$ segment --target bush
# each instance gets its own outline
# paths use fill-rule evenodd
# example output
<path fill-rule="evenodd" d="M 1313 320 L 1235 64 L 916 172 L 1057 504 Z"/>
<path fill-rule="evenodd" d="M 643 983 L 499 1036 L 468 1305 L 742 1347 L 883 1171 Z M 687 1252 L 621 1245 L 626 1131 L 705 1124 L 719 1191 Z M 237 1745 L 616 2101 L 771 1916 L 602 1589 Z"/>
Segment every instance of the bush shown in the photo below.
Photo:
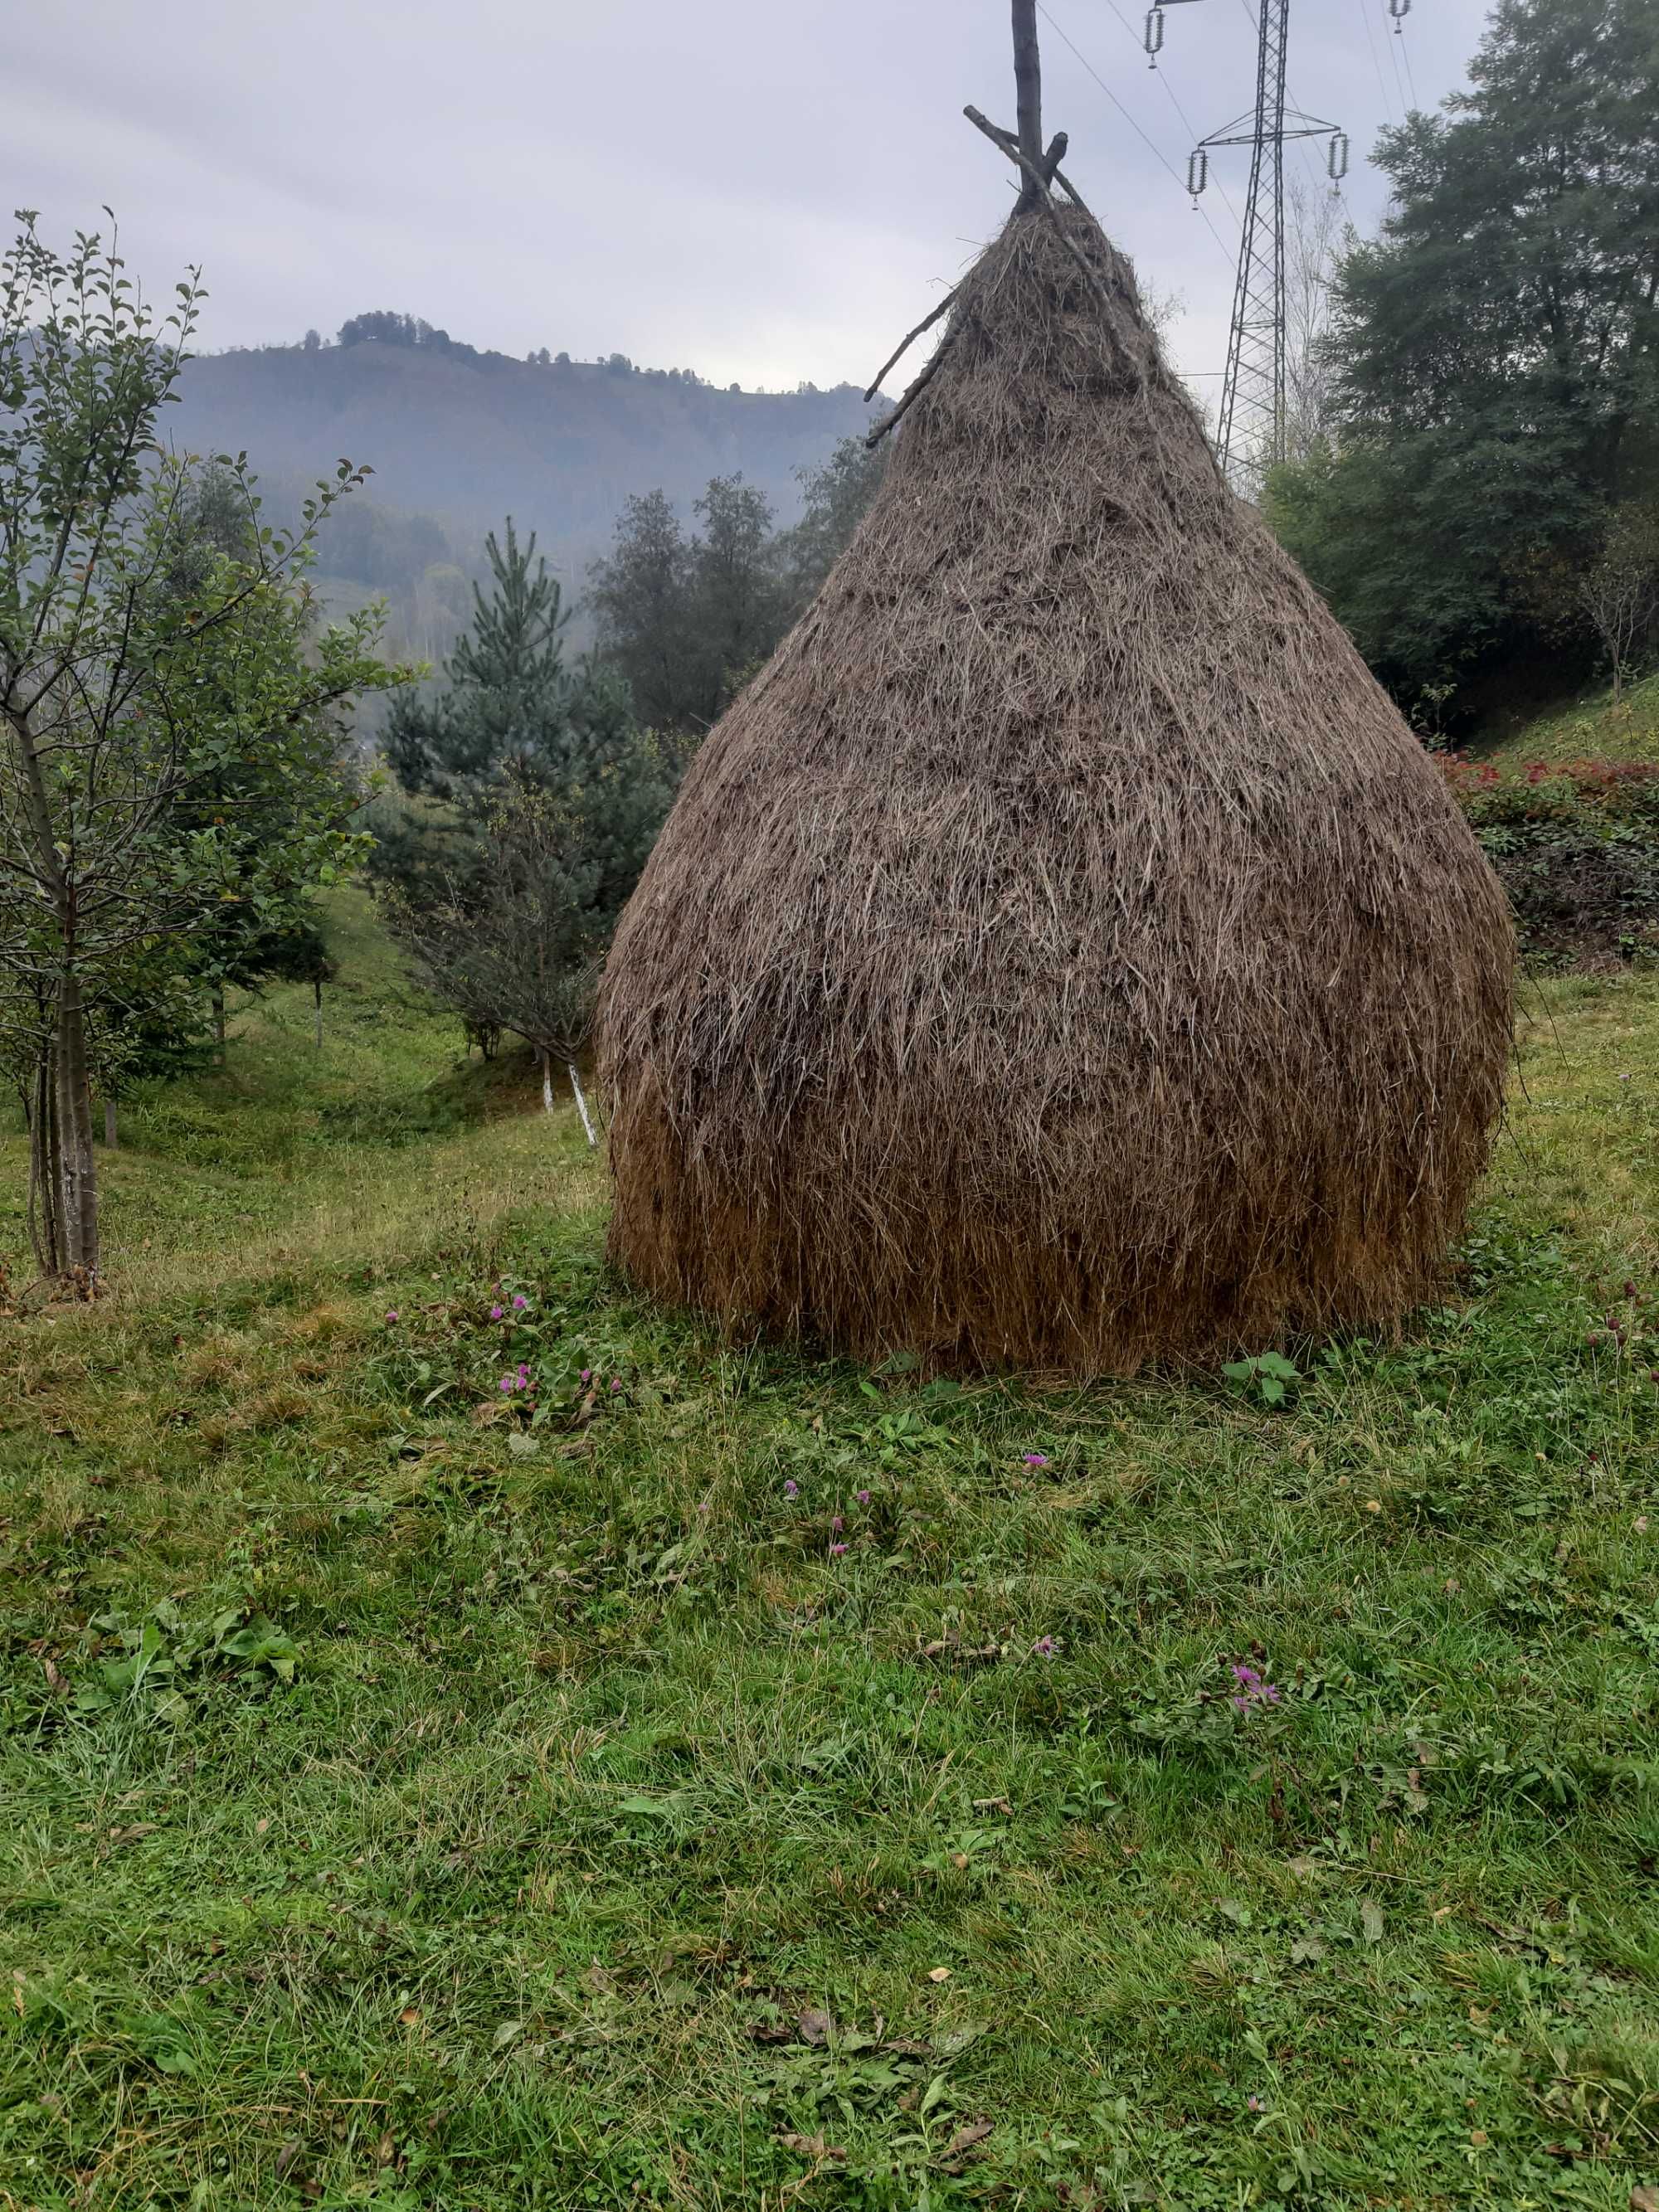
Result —
<path fill-rule="evenodd" d="M 1598 966 L 1659 951 L 1659 763 L 1589 760 L 1529 766 L 1518 780 L 1503 778 L 1495 764 L 1450 755 L 1443 763 L 1447 780 L 1510 897 L 1523 957 L 1540 964 Z"/>

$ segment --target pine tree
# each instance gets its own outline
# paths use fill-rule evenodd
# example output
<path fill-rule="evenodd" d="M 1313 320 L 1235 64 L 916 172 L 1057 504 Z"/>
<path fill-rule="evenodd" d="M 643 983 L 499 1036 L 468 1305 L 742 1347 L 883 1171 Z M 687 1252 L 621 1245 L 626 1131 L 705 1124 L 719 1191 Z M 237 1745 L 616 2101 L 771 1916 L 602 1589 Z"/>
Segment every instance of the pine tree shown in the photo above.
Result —
<path fill-rule="evenodd" d="M 592 973 L 648 854 L 673 793 L 673 763 L 665 750 L 635 726 L 626 683 L 592 657 L 566 662 L 562 591 L 530 539 L 521 546 L 509 520 L 503 544 L 489 538 L 490 589 L 475 589 L 472 623 L 445 665 L 446 688 L 435 697 L 404 703 L 391 720 L 386 747 L 402 799 L 377 811 L 371 868 L 389 925 L 428 984 L 479 1036 L 505 1030 L 526 1037 L 543 1060 L 573 1063 L 585 1029 Z"/>

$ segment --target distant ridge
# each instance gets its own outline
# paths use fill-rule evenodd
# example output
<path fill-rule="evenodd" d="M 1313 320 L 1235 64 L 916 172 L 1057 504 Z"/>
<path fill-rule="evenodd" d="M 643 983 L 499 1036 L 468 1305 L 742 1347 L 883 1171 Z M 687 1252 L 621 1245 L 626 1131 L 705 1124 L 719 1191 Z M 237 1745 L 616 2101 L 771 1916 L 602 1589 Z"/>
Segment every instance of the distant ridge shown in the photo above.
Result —
<path fill-rule="evenodd" d="M 401 514 L 433 516 L 459 550 L 510 512 L 576 580 L 589 557 L 608 546 L 617 516 L 628 497 L 660 487 L 686 515 L 711 476 L 738 473 L 763 488 L 787 522 L 799 507 L 795 471 L 823 461 L 840 439 L 865 427 L 870 414 L 855 386 L 764 394 L 718 388 L 683 372 L 639 370 L 617 356 L 609 364 L 521 360 L 456 343 L 418 324 L 423 339 L 272 347 L 201 356 L 189 365 L 168 428 L 175 444 L 190 451 L 244 450 L 278 507 L 290 501 L 343 456 L 374 468 L 368 498 Z"/>

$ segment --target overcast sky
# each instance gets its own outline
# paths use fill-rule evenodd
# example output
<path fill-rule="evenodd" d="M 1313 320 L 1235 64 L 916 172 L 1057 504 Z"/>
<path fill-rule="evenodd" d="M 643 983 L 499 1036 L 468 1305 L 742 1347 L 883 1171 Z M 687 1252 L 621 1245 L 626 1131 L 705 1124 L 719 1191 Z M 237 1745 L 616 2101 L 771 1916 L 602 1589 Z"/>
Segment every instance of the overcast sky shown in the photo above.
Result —
<path fill-rule="evenodd" d="M 865 380 L 997 225 L 1009 202 L 1005 164 L 960 116 L 967 100 L 1012 123 L 1008 0 L 59 0 L 9 12 L 0 173 L 11 207 L 36 206 L 58 239 L 116 209 L 131 268 L 159 298 L 191 260 L 206 265 L 205 346 L 292 340 L 368 307 L 410 310 L 483 347 L 609 354 L 769 388 Z M 1071 132 L 1068 173 L 1157 291 L 1185 301 L 1170 335 L 1176 363 L 1194 378 L 1223 367 L 1245 154 L 1215 156 L 1200 216 L 1181 189 L 1190 143 L 1254 104 L 1253 0 L 1190 0 L 1170 7 L 1158 72 L 1141 52 L 1144 0 L 1054 0 L 1042 21 L 1046 125 Z M 1375 225 L 1383 193 L 1366 159 L 1381 125 L 1461 85 L 1486 12 L 1482 0 L 1414 0 L 1396 39 L 1384 0 L 1294 0 L 1289 76 L 1293 99 L 1352 133 L 1347 212 L 1364 228 Z"/>

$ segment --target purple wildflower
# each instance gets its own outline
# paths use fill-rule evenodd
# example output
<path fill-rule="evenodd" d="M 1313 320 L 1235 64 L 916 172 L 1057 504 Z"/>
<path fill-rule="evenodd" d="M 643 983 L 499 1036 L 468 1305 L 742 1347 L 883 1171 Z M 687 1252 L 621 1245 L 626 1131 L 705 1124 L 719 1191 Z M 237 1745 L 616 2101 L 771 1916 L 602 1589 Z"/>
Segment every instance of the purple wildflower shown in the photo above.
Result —
<path fill-rule="evenodd" d="M 785 1479 L 783 1486 L 783 1496 L 792 1498 L 799 1494 L 799 1484 L 793 1479 Z"/>
<path fill-rule="evenodd" d="M 592 1369 L 585 1369 L 580 1371 L 580 1380 L 585 1384 L 591 1381 L 592 1376 Z"/>
<path fill-rule="evenodd" d="M 843 1541 L 830 1544 L 829 1548 L 830 1556 L 838 1557 L 845 1554 L 848 1549 L 848 1544 Z"/>
<path fill-rule="evenodd" d="M 498 1322 L 504 1318 L 504 1310 L 498 1303 L 491 1306 L 489 1312 L 489 1318 L 493 1321 Z"/>
<path fill-rule="evenodd" d="M 840 1534 L 844 1529 L 844 1520 L 842 1516 L 837 1512 L 832 1518 L 830 1525 L 832 1532 L 836 1534 Z"/>
<path fill-rule="evenodd" d="M 387 1324 L 396 1324 L 399 1318 L 398 1310 L 394 1309 L 387 1310 L 385 1317 Z"/>
<path fill-rule="evenodd" d="M 1259 2112 L 1262 2108 L 1261 2100 L 1255 2094 L 1250 2094 L 1247 2100 L 1247 2106 L 1249 2110 L 1254 2112 Z"/>
<path fill-rule="evenodd" d="M 1256 1668 L 1238 1662 L 1231 1669 L 1238 1689 L 1230 1700 L 1236 1711 L 1244 1715 L 1261 1705 L 1275 1705 L 1281 1702 L 1282 1693 L 1278 1686 L 1266 1681 Z"/>
<path fill-rule="evenodd" d="M 1034 1655 L 1047 1657 L 1054 1656 L 1056 1648 L 1055 1640 L 1052 1635 L 1045 1635 L 1036 1641 L 1032 1648 Z"/>
<path fill-rule="evenodd" d="M 871 1499 L 871 1492 L 867 1489 L 860 1489 L 857 1493 L 858 1502 L 862 1505 L 868 1505 Z"/>
<path fill-rule="evenodd" d="M 501 1376 L 499 1387 L 502 1393 L 509 1393 L 514 1389 L 514 1379 L 511 1375 Z"/>
<path fill-rule="evenodd" d="M 1046 1466 L 1048 1462 L 1048 1455 L 1037 1452 L 1031 1452 L 1024 1455 L 1024 1463 L 1030 1467 L 1035 1468 Z"/>
<path fill-rule="evenodd" d="M 612 1393 L 619 1392 L 623 1387 L 621 1377 L 612 1377 L 610 1387 Z"/>
<path fill-rule="evenodd" d="M 513 1297 L 512 1302 L 513 1306 L 515 1310 L 523 1310 L 526 1309 L 528 1304 L 528 1299 L 522 1294 L 515 1293 Z"/>

